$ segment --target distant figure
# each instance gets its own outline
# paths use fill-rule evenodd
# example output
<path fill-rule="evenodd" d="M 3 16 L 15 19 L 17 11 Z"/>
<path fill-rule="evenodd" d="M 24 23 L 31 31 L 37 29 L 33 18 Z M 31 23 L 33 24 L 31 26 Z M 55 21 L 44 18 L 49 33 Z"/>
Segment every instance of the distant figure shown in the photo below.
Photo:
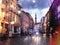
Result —
<path fill-rule="evenodd" d="M 23 30 L 22 28 L 21 30 L 21 36 L 23 36 L 24 35 Z"/>

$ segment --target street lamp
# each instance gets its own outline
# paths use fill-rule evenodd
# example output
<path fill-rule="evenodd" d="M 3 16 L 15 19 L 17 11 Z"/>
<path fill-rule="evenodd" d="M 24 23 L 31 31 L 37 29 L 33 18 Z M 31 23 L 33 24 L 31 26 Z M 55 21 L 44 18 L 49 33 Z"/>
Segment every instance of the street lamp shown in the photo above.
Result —
<path fill-rule="evenodd" d="M 18 13 L 19 14 L 22 12 L 19 10 Z"/>
<path fill-rule="evenodd" d="M 19 15 L 21 12 L 22 11 L 18 11 Z"/>
<path fill-rule="evenodd" d="M 20 11 L 19 9 L 18 14 L 20 18 L 20 21 L 21 23 L 18 29 L 20 31 L 18 32 L 20 35 L 22 27 L 21 28 L 22 25 L 22 21 L 20 13 L 21 15 L 21 9 Z"/>

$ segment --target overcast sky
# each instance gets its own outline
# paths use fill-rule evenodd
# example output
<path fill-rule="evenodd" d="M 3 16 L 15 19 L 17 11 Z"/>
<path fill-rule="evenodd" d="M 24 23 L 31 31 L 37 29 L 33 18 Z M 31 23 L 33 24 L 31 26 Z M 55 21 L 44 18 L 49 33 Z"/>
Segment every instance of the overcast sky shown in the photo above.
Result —
<path fill-rule="evenodd" d="M 37 16 L 37 21 L 39 22 L 44 15 L 46 14 L 49 9 L 50 6 L 53 1 L 54 0 L 19 0 L 19 4 L 22 6 L 24 11 L 29 12 L 32 16 L 34 20 L 35 18 L 35 13 Z"/>

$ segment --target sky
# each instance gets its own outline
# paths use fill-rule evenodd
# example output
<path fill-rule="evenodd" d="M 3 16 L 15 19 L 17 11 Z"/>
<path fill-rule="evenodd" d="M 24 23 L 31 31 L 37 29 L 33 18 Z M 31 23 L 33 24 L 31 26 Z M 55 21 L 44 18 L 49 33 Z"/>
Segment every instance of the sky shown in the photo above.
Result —
<path fill-rule="evenodd" d="M 37 16 L 37 22 L 40 22 L 41 18 L 46 15 L 46 14 L 50 7 L 53 1 L 54 0 L 19 0 L 18 3 L 23 7 L 22 11 L 23 10 L 30 13 L 34 20 L 35 22 L 35 13 Z"/>

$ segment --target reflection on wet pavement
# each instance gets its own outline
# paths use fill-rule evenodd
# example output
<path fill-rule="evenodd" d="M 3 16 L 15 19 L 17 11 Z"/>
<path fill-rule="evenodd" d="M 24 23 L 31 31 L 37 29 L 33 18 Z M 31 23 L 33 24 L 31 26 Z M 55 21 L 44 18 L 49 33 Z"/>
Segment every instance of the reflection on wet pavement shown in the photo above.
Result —
<path fill-rule="evenodd" d="M 40 34 L 39 36 L 33 35 L 35 36 L 30 37 L 32 36 L 21 37 L 13 38 L 9 39 L 4 42 L 3 40 L 1 43 L 1 45 L 42 45 L 46 45 L 46 38 L 43 38 Z M 48 42 L 49 42 L 49 41 L 48 40 Z M 3 44 L 3 43 L 4 43 L 5 44 Z"/>
<path fill-rule="evenodd" d="M 43 35 L 43 37 L 40 33 L 39 35 L 27 36 L 22 36 L 21 38 L 20 34 L 18 37 L 12 38 L 8 38 L 7 40 L 1 41 L 0 40 L 0 45 L 59 45 L 60 43 L 59 44 L 60 40 L 59 41 L 60 37 L 59 35 L 58 35 L 46 37 L 46 35 Z M 58 38 L 58 36 L 59 36 L 59 37 Z"/>

